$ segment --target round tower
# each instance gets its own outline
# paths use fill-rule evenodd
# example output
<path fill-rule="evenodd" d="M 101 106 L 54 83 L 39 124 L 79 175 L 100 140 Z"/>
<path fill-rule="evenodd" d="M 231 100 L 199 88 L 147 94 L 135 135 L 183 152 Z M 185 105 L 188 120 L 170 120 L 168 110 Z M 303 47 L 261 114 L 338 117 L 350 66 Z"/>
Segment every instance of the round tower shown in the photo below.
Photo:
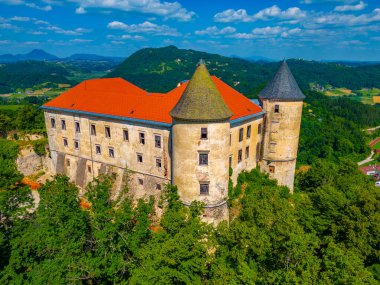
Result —
<path fill-rule="evenodd" d="M 177 186 L 180 198 L 185 205 L 189 205 L 194 201 L 199 201 L 205 204 L 203 220 L 216 223 L 222 220 L 228 220 L 228 210 L 227 206 L 229 170 L 228 158 L 230 126 L 229 118 L 233 115 L 222 98 L 205 65 L 200 62 L 179 101 L 170 113 L 173 119 L 172 136 L 172 183 Z"/>
<path fill-rule="evenodd" d="M 264 131 L 262 153 L 262 160 L 260 166 L 261 170 L 268 173 L 271 178 L 277 179 L 279 185 L 283 185 L 288 186 L 291 192 L 293 192 L 294 184 L 294 178 L 298 147 L 303 101 L 305 97 L 295 80 L 286 62 L 282 61 L 279 69 L 275 75 L 265 88 L 260 92 L 259 97 L 266 112 L 264 127 Z"/>

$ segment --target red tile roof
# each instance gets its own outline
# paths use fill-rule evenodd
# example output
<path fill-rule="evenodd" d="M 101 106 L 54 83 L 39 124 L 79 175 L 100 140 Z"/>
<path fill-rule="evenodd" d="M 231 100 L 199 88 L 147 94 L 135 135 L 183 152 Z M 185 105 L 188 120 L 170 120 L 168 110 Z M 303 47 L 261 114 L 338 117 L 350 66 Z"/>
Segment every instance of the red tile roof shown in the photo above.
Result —
<path fill-rule="evenodd" d="M 78 111 L 122 117 L 172 124 L 172 119 L 169 113 L 174 107 L 184 91 L 188 83 L 184 83 L 180 86 L 175 88 L 167 93 L 150 93 L 136 86 L 121 78 L 106 78 L 102 79 L 94 79 L 86 80 L 43 105 L 43 107 L 50 107 L 74 111 Z M 253 103 L 243 95 L 213 75 L 212 78 L 229 109 L 233 112 L 232 120 L 259 113 L 263 110 Z"/>

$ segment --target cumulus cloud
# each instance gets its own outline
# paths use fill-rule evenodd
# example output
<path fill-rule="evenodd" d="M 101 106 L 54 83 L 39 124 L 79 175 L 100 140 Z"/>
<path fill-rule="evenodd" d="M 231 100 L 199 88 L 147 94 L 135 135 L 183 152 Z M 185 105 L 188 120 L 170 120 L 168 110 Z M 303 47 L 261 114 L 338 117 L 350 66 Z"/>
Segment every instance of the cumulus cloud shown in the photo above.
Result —
<path fill-rule="evenodd" d="M 163 2 L 159 0 L 113 0 L 106 1 L 102 0 L 70 0 L 71 2 L 75 2 L 79 4 L 83 9 L 88 8 L 100 8 L 115 9 L 125 11 L 129 11 L 152 14 L 164 17 L 166 19 L 176 19 L 180 21 L 189 21 L 194 18 L 195 12 L 183 8 L 181 4 L 177 2 Z"/>
<path fill-rule="evenodd" d="M 365 9 L 365 7 L 368 5 L 365 2 L 361 1 L 358 4 L 354 5 L 346 5 L 336 6 L 334 10 L 339 12 L 352 11 L 359 11 Z"/>
<path fill-rule="evenodd" d="M 263 21 L 270 20 L 276 18 L 285 20 L 290 19 L 297 20 L 306 17 L 306 12 L 297 7 L 291 7 L 285 10 L 281 10 L 277 5 L 273 5 L 273 6 L 263 9 L 253 15 L 249 15 L 245 9 L 239 9 L 237 10 L 229 9 L 214 15 L 214 21 L 219 22 L 253 22 L 259 20 L 265 20 Z"/>
<path fill-rule="evenodd" d="M 24 4 L 28 7 L 33 8 L 44 11 L 50 11 L 52 10 L 52 6 L 49 5 L 45 6 L 38 6 L 37 4 L 33 3 L 26 3 Z"/>
<path fill-rule="evenodd" d="M 82 7 L 78 7 L 75 11 L 76 14 L 85 14 L 87 11 Z"/>
<path fill-rule="evenodd" d="M 209 27 L 203 30 L 199 30 L 195 31 L 195 34 L 198 35 L 202 35 L 217 36 L 234 33 L 236 30 L 234 27 L 228 26 L 224 28 L 220 29 L 219 29 L 215 26 L 211 26 L 213 27 Z"/>
<path fill-rule="evenodd" d="M 330 13 L 321 15 L 315 18 L 313 21 L 315 24 L 324 25 L 347 26 L 363 25 L 371 23 L 380 21 L 380 8 L 378 8 L 367 14 L 362 14 L 357 16 L 350 14 Z"/>
<path fill-rule="evenodd" d="M 26 22 L 31 20 L 31 18 L 27 17 L 23 17 L 15 16 L 9 19 L 12 21 L 15 21 Z"/>
<path fill-rule="evenodd" d="M 111 29 L 117 29 L 125 31 L 129 33 L 143 33 L 155 35 L 166 36 L 172 36 L 176 37 L 182 35 L 174 28 L 172 28 L 166 25 L 157 25 L 157 24 L 146 21 L 140 24 L 133 24 L 129 25 L 122 22 L 117 21 L 113 21 L 108 24 L 107 27 Z"/>
<path fill-rule="evenodd" d="M 86 39 L 79 39 L 78 38 L 70 40 L 70 42 L 77 43 L 88 43 L 93 41 L 94 40 Z"/>

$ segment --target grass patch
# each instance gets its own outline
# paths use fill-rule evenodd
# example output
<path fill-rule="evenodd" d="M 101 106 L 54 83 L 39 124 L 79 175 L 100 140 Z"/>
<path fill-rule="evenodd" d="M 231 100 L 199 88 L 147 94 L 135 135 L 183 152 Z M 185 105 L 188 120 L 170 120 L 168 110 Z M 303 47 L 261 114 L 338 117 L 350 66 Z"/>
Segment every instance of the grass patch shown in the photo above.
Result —
<path fill-rule="evenodd" d="M 6 110 L 15 111 L 23 107 L 25 105 L 0 105 L 0 110 Z"/>
<path fill-rule="evenodd" d="M 371 147 L 374 149 L 379 150 L 380 150 L 380 141 L 379 141 Z"/>

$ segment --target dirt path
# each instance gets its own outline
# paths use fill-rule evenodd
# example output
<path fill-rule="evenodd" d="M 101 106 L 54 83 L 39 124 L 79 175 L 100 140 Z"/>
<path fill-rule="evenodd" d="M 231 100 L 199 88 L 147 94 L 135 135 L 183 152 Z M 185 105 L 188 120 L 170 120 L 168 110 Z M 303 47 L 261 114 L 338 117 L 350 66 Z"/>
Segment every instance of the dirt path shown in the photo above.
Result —
<path fill-rule="evenodd" d="M 375 130 L 380 128 L 380 124 L 379 126 L 371 128 L 365 129 L 365 131 L 370 132 L 375 131 Z"/>
<path fill-rule="evenodd" d="M 358 163 L 359 166 L 364 164 L 373 160 L 372 156 L 373 157 L 375 153 L 375 151 L 373 150 L 371 150 L 371 155 L 364 160 L 359 162 Z"/>

